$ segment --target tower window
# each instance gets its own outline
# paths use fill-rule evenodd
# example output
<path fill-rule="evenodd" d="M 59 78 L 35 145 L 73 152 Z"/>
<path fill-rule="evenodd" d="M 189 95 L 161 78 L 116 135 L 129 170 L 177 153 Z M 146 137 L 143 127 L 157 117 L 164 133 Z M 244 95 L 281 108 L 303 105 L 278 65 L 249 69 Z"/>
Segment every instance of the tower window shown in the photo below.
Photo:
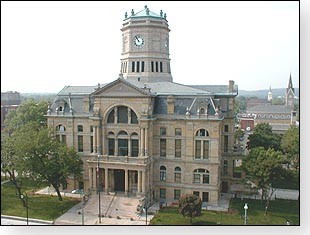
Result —
<path fill-rule="evenodd" d="M 135 63 L 136 62 L 132 61 L 132 72 L 135 72 Z"/>
<path fill-rule="evenodd" d="M 137 67 L 136 65 L 136 72 L 140 72 L 140 62 L 138 60 L 136 63 Z"/>
<path fill-rule="evenodd" d="M 163 65 L 161 61 L 160 64 L 160 72 L 163 72 Z"/>
<path fill-rule="evenodd" d="M 154 72 L 154 63 L 155 62 L 151 61 L 151 72 Z"/>
<path fill-rule="evenodd" d="M 144 72 L 144 61 L 142 61 L 141 64 L 141 72 Z"/>
<path fill-rule="evenodd" d="M 158 72 L 158 62 L 156 60 L 156 72 Z"/>

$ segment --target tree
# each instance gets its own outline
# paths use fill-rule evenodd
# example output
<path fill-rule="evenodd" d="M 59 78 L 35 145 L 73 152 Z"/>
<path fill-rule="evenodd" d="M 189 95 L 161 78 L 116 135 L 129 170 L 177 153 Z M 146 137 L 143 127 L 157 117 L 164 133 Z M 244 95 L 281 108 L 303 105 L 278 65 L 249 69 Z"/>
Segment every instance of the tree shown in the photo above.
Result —
<path fill-rule="evenodd" d="M 62 200 L 61 194 L 59 189 L 61 185 L 65 184 L 68 177 L 72 175 L 76 178 L 81 176 L 82 168 L 82 161 L 74 149 L 68 147 L 54 138 L 53 135 L 49 129 L 36 126 L 32 123 L 27 125 L 26 125 L 14 133 L 15 138 L 14 149 L 16 157 L 19 163 L 22 167 L 23 173 L 24 174 L 36 181 L 51 184 L 56 190 L 59 200 Z"/>
<path fill-rule="evenodd" d="M 202 203 L 201 199 L 197 196 L 195 195 L 188 194 L 181 196 L 181 198 L 179 200 L 179 213 L 180 213 L 184 216 L 190 217 L 190 222 L 192 225 L 192 218 L 195 217 L 200 216 L 201 214 L 201 209 Z"/>
<path fill-rule="evenodd" d="M 287 162 L 289 166 L 292 165 L 294 169 L 298 170 L 299 168 L 299 153 L 300 149 L 299 136 L 299 128 L 295 126 L 291 126 L 284 134 L 281 141 L 281 145 L 282 151 L 286 154 L 288 162 L 287 160 Z"/>
<path fill-rule="evenodd" d="M 267 150 L 262 147 L 258 147 L 250 150 L 249 154 L 243 161 L 242 167 L 246 175 L 246 179 L 251 181 L 255 183 L 260 190 L 261 188 L 262 194 L 262 198 L 261 196 L 262 203 L 264 198 L 267 199 L 266 205 L 266 209 L 265 213 L 267 213 L 267 208 L 268 210 L 270 200 L 273 193 L 273 189 L 272 186 L 275 181 L 279 179 L 283 176 L 283 172 L 284 170 L 282 166 L 283 160 L 282 153 L 273 149 L 267 149 Z M 268 191 L 270 193 L 267 195 Z"/>
<path fill-rule="evenodd" d="M 272 127 L 268 124 L 270 123 L 261 123 L 256 125 L 253 131 L 253 134 L 250 135 L 248 139 L 248 148 L 250 149 L 258 147 L 262 147 L 267 150 L 268 148 L 272 148 L 276 150 L 280 150 L 281 140 L 281 136 L 272 132 Z"/>
<path fill-rule="evenodd" d="M 35 123 L 42 126 L 47 126 L 46 120 L 47 120 L 45 116 L 47 110 L 48 104 L 46 101 L 41 101 L 37 104 L 33 99 L 29 99 L 21 104 L 16 110 L 12 110 L 7 116 L 5 120 L 5 124 L 6 128 L 5 132 L 10 133 L 11 133 L 21 127 L 31 122 Z"/>

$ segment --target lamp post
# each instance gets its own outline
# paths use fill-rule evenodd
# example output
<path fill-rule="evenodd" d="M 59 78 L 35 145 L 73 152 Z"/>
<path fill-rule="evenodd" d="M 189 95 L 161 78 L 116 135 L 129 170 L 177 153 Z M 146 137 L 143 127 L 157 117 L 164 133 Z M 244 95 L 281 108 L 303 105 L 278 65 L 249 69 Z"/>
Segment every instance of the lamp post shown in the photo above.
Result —
<path fill-rule="evenodd" d="M 99 181 L 99 177 L 100 179 L 99 174 L 99 159 L 100 155 L 98 153 L 97 162 L 97 187 L 99 199 L 99 207 L 98 209 L 99 213 L 98 215 L 99 219 L 99 223 L 101 223 L 101 205 L 100 196 L 100 192 L 99 185 L 100 187 Z"/>
<path fill-rule="evenodd" d="M 29 221 L 28 217 L 29 219 L 28 214 L 28 197 L 26 192 L 24 192 L 24 193 L 20 195 L 21 199 L 24 199 L 25 197 L 25 201 L 26 213 L 27 221 L 27 225 L 29 225 L 29 223 L 28 219 Z"/>
<path fill-rule="evenodd" d="M 247 203 L 245 203 L 244 208 L 245 212 L 244 221 L 244 225 L 248 224 L 247 223 L 247 211 L 248 207 Z"/>

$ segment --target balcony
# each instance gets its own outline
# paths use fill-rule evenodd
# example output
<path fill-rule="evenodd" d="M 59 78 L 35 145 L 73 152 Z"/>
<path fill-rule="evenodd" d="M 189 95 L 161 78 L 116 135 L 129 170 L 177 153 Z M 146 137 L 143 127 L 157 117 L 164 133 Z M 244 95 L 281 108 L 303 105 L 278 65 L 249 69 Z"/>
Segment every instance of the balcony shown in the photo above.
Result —
<path fill-rule="evenodd" d="M 151 162 L 149 156 L 130 157 L 126 156 L 113 156 L 103 155 L 99 155 L 99 159 L 100 163 L 123 163 L 135 165 L 145 165 Z M 97 157 L 92 160 L 89 161 L 93 162 L 97 162 Z"/>

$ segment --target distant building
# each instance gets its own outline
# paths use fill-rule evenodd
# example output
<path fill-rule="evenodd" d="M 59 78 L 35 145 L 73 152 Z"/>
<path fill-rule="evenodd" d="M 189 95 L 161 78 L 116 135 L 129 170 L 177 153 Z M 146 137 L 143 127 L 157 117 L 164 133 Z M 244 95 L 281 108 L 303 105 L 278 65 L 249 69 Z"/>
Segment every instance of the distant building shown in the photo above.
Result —
<path fill-rule="evenodd" d="M 11 110 L 15 110 L 21 103 L 20 93 L 18 92 L 9 91 L 7 92 L 1 92 L 1 132 L 5 127 L 4 121 L 7 115 Z"/>
<path fill-rule="evenodd" d="M 291 76 L 290 74 L 288 86 L 285 96 L 286 104 L 284 105 L 273 105 L 269 102 L 272 101 L 272 97 L 271 88 L 269 89 L 268 96 L 268 100 L 265 100 L 265 103 L 253 105 L 247 108 L 246 113 L 242 114 L 238 114 L 238 118 L 242 129 L 246 130 L 246 128 L 250 128 L 252 130 L 256 124 L 261 123 L 268 123 L 271 125 L 273 132 L 278 133 L 283 133 L 288 130 L 291 125 L 296 125 L 296 111 L 294 111 L 294 90 L 292 82 Z"/>

